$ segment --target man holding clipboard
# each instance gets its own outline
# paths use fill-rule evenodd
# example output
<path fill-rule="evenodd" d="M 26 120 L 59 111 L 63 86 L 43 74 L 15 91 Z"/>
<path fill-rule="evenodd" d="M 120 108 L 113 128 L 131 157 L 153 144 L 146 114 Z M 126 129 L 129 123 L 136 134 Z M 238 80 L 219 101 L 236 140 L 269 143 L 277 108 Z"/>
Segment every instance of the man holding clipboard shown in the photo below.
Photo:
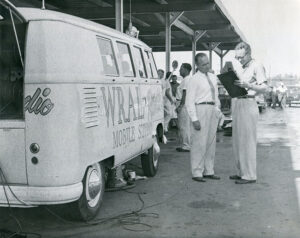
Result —
<path fill-rule="evenodd" d="M 236 174 L 229 177 L 234 180 L 236 184 L 242 184 L 255 183 L 257 178 L 256 171 L 256 165 L 257 129 L 258 114 L 259 116 L 258 107 L 255 98 L 256 95 L 266 92 L 268 87 L 264 67 L 251 57 L 251 48 L 246 42 L 240 42 L 235 49 L 235 57 L 241 64 L 243 68 L 241 72 L 236 71 L 231 73 L 237 77 L 237 79 L 232 81 L 231 85 L 228 90 L 229 94 L 234 95 L 232 101 L 232 108 L 233 150 L 236 168 Z M 226 88 L 224 81 L 221 74 L 219 78 Z"/>

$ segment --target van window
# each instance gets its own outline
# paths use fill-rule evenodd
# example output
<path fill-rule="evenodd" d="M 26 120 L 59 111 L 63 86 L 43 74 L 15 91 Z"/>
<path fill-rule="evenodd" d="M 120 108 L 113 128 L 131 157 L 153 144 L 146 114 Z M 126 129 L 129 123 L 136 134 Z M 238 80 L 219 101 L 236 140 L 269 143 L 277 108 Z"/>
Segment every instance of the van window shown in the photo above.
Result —
<path fill-rule="evenodd" d="M 123 72 L 123 75 L 127 77 L 135 77 L 135 74 L 133 68 L 133 64 L 132 57 L 129 46 L 128 44 L 121 42 L 117 42 L 117 44 L 119 52 L 121 63 L 122 68 Z"/>
<path fill-rule="evenodd" d="M 26 25 L 19 20 L 12 12 L 0 5 L 0 13 L 1 17 L 0 22 L 0 120 L 5 119 L 24 119 L 23 98 L 24 88 L 23 90 L 24 80 L 23 78 L 24 74 L 24 51 L 25 37 Z"/>
<path fill-rule="evenodd" d="M 141 49 L 135 46 L 134 47 L 134 52 L 135 58 L 137 61 L 137 65 L 138 63 L 137 67 L 138 67 L 137 69 L 139 73 L 139 76 L 142 78 L 147 78 L 146 70 L 145 68 L 145 64 L 143 56 L 142 51 Z"/>
<path fill-rule="evenodd" d="M 145 51 L 146 56 L 147 58 L 146 57 L 146 62 L 150 71 L 150 77 L 153 78 L 154 78 L 154 69 L 152 64 L 151 63 L 150 55 L 148 51 Z"/>
<path fill-rule="evenodd" d="M 148 53 L 150 60 L 151 69 L 153 70 L 153 78 L 158 78 L 157 69 L 154 59 L 152 52 L 148 52 Z"/>
<path fill-rule="evenodd" d="M 97 38 L 100 51 L 102 62 L 102 71 L 103 71 L 105 75 L 118 75 L 118 70 L 117 68 L 115 55 L 113 50 L 112 43 L 109 39 L 99 38 Z"/>

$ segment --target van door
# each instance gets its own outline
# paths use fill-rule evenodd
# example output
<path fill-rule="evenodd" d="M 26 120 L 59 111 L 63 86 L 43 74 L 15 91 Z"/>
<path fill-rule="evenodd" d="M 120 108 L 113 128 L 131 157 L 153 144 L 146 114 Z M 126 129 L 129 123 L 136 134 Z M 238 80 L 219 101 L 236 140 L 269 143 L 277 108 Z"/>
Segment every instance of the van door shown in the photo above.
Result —
<path fill-rule="evenodd" d="M 10 7 L 0 4 L 0 158 L 1 176 L 0 183 L 19 184 L 27 184 L 25 150 L 25 129 L 23 101 L 24 97 L 24 47 L 25 41 L 26 23 L 21 20 Z M 2 177 L 4 173 L 5 178 Z"/>

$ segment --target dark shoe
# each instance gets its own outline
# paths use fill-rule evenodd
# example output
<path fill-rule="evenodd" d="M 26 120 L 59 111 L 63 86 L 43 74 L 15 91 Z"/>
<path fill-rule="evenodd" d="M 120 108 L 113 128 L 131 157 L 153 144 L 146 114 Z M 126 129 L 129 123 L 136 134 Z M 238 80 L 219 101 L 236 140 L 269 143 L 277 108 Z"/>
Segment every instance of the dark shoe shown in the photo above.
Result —
<path fill-rule="evenodd" d="M 205 175 L 202 177 L 209 179 L 216 180 L 220 180 L 220 177 L 215 175 Z"/>
<path fill-rule="evenodd" d="M 237 175 L 233 175 L 229 177 L 231 180 L 241 180 L 241 177 Z"/>
<path fill-rule="evenodd" d="M 195 181 L 200 182 L 207 182 L 201 177 L 193 177 L 192 179 Z"/>
<path fill-rule="evenodd" d="M 236 180 L 235 183 L 238 184 L 245 184 L 256 183 L 256 180 L 251 180 L 239 179 L 241 180 Z"/>
<path fill-rule="evenodd" d="M 180 147 L 176 148 L 176 151 L 181 152 L 191 152 L 188 150 L 184 149 Z"/>

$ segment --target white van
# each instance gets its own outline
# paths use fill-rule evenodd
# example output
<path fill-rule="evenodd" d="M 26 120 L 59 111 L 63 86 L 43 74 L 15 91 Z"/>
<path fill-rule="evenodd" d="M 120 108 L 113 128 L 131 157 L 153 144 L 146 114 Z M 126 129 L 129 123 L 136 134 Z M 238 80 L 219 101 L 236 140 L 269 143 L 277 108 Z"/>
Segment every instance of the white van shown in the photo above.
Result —
<path fill-rule="evenodd" d="M 0 206 L 12 206 L 23 207 L 50 204 L 60 204 L 74 202 L 83 220 L 92 219 L 99 210 L 105 187 L 104 170 L 114 168 L 141 154 L 144 173 L 148 176 L 154 176 L 158 168 L 159 148 L 156 141 L 163 137 L 163 107 L 161 83 L 157 76 L 156 68 L 151 49 L 142 42 L 110 28 L 76 17 L 52 11 L 29 8 L 16 8 L 6 1 L 0 1 L 0 182 Z"/>

